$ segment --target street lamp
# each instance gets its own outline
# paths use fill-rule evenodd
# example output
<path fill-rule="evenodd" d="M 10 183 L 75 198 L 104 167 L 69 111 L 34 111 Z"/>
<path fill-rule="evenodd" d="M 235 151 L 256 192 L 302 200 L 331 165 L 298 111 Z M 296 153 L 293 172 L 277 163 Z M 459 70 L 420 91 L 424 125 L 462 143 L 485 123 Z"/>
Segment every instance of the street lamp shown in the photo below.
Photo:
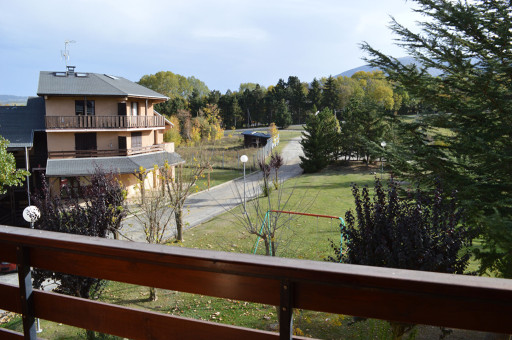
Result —
<path fill-rule="evenodd" d="M 248 159 L 247 155 L 243 155 L 240 157 L 240 161 L 243 163 L 244 171 L 244 201 L 243 199 L 244 207 L 244 212 L 246 212 L 246 178 L 245 173 L 246 175 L 245 169 L 245 165 L 248 160 Z"/>
<path fill-rule="evenodd" d="M 40 215 L 40 211 L 36 206 L 30 205 L 23 210 L 23 217 L 25 220 L 26 221 L 30 223 L 32 229 L 33 227 L 34 229 L 33 223 L 37 221 L 39 219 Z"/>
<path fill-rule="evenodd" d="M 383 177 L 383 159 L 381 155 L 381 181 Z M 387 144 L 386 143 L 385 141 L 382 141 L 380 144 L 383 149 L 385 148 Z"/>
<path fill-rule="evenodd" d="M 40 217 L 40 211 L 36 206 L 30 205 L 23 210 L 23 211 L 22 215 L 25 220 L 26 221 L 30 223 L 31 228 L 34 228 L 34 222 L 36 222 Z M 40 322 L 39 318 L 36 318 L 36 333 L 40 333 L 43 331 L 40 327 Z"/>

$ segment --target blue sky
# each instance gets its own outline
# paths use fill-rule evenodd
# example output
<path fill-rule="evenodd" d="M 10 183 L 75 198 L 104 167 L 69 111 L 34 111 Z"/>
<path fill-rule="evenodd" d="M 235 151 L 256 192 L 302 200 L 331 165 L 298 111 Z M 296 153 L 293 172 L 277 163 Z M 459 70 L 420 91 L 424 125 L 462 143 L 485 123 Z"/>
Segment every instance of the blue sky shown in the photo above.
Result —
<path fill-rule="evenodd" d="M 211 89 L 216 89 L 224 93 L 227 89 L 236 90 L 242 82 L 254 82 L 266 86 L 274 84 L 281 78 L 286 80 L 290 75 L 297 76 L 303 81 L 310 81 L 315 77 L 334 75 L 363 64 L 363 53 L 357 45 L 364 41 L 396 57 L 404 57 L 404 52 L 393 43 L 393 36 L 387 27 L 391 15 L 409 28 L 421 17 L 411 11 L 412 1 L 398 0 L 361 0 L 357 1 L 335 0 L 272 0 L 228 0 L 204 1 L 124 0 L 120 1 L 98 0 L 20 0 L 16 1 L 0 0 L 0 94 L 25 96 L 36 94 L 39 71 L 56 71 L 66 69 L 61 54 L 65 40 L 76 40 L 69 45 L 70 55 L 69 65 L 77 65 L 77 71 L 114 74 L 137 82 L 145 74 L 168 71 L 201 79 Z"/>

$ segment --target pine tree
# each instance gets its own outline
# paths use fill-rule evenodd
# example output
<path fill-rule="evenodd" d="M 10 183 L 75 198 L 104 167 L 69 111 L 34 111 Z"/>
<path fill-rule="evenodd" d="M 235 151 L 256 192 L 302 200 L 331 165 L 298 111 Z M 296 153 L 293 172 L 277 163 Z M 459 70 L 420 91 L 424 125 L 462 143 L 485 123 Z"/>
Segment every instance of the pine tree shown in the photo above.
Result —
<path fill-rule="evenodd" d="M 335 110 L 340 108 L 340 96 L 338 91 L 336 87 L 336 83 L 335 79 L 331 76 L 329 77 L 324 85 L 322 95 L 322 108 L 328 108 L 331 110 Z"/>
<path fill-rule="evenodd" d="M 326 109 L 317 114 L 311 114 L 308 118 L 302 134 L 303 138 L 300 142 L 303 148 L 304 157 L 300 157 L 301 161 L 300 165 L 306 173 L 311 173 L 319 171 L 324 168 L 337 158 L 339 145 L 339 133 L 340 131 L 338 122 L 330 110 Z"/>
<path fill-rule="evenodd" d="M 317 108 L 320 107 L 321 103 L 322 95 L 322 90 L 321 90 L 319 81 L 315 78 L 314 78 L 310 86 L 309 93 L 308 91 L 307 99 L 311 108 L 313 107 Z M 316 112 L 316 108 L 313 112 L 314 113 Z"/>
<path fill-rule="evenodd" d="M 276 125 L 283 129 L 288 127 L 288 126 L 292 124 L 292 118 L 290 112 L 288 111 L 288 107 L 284 99 L 281 99 L 278 104 L 276 110 L 276 116 L 275 121 Z"/>
<path fill-rule="evenodd" d="M 469 215 L 471 223 L 484 227 L 484 249 L 478 255 L 482 261 L 481 272 L 498 271 L 503 277 L 512 277 L 512 161 L 512 106 L 510 102 L 512 95 L 512 13 L 509 0 L 457 2 L 446 0 L 415 0 L 421 7 L 417 10 L 429 19 L 422 24 L 422 33 L 415 33 L 393 20 L 391 28 L 400 38 L 400 45 L 423 66 L 418 67 L 402 65 L 397 59 L 385 55 L 366 44 L 362 46 L 371 56 L 368 61 L 384 70 L 392 80 L 404 87 L 411 96 L 420 100 L 422 104 L 436 109 L 438 114 L 403 125 L 399 131 L 401 142 L 387 158 L 396 173 L 414 178 L 432 186 L 436 178 L 442 179 L 444 185 L 459 190 L 459 196 Z M 429 75 L 428 68 L 440 70 L 440 76 Z"/>

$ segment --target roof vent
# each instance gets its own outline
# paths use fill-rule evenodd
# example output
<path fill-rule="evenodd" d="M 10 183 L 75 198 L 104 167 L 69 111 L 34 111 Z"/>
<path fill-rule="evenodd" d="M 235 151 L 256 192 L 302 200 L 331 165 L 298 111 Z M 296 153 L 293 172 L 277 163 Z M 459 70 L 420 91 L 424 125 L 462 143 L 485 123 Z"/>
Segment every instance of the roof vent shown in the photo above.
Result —
<path fill-rule="evenodd" d="M 115 76 L 106 74 L 104 75 L 109 78 L 114 80 L 118 80 L 119 78 Z"/>
<path fill-rule="evenodd" d="M 75 70 L 76 66 L 67 66 L 67 74 L 70 75 L 74 74 L 75 72 Z"/>

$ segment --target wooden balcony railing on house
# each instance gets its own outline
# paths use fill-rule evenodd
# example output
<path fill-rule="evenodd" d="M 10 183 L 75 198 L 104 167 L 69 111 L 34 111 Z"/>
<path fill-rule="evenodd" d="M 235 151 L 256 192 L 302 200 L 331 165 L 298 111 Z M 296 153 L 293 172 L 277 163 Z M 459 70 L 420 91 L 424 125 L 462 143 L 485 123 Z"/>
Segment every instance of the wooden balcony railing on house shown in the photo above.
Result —
<path fill-rule="evenodd" d="M 78 150 L 56 151 L 48 151 L 48 158 L 77 158 L 100 157 L 129 156 L 153 152 L 162 151 L 166 151 L 165 144 L 155 144 L 155 145 L 143 147 L 136 147 L 128 149 L 97 150 Z"/>
<path fill-rule="evenodd" d="M 86 115 L 76 115 L 74 116 L 46 116 L 45 119 L 46 129 L 96 129 L 145 128 L 165 127 L 165 121 L 164 117 L 159 115 L 153 116 L 108 116 Z"/>
<path fill-rule="evenodd" d="M 20 287 L 0 283 L 0 308 L 22 314 L 25 338 L 36 339 L 34 317 L 133 339 L 164 339 L 175 338 L 198 339 L 291 339 L 292 312 L 294 308 L 399 321 L 510 334 L 512 330 L 512 280 L 401 270 L 219 252 L 103 239 L 4 226 L 0 226 L 0 260 L 18 264 Z M 30 266 L 56 271 L 159 288 L 279 306 L 280 334 L 276 333 L 215 323 L 113 305 L 31 289 Z M 0 339 L 22 339 L 23 334 L 0 329 Z"/>

